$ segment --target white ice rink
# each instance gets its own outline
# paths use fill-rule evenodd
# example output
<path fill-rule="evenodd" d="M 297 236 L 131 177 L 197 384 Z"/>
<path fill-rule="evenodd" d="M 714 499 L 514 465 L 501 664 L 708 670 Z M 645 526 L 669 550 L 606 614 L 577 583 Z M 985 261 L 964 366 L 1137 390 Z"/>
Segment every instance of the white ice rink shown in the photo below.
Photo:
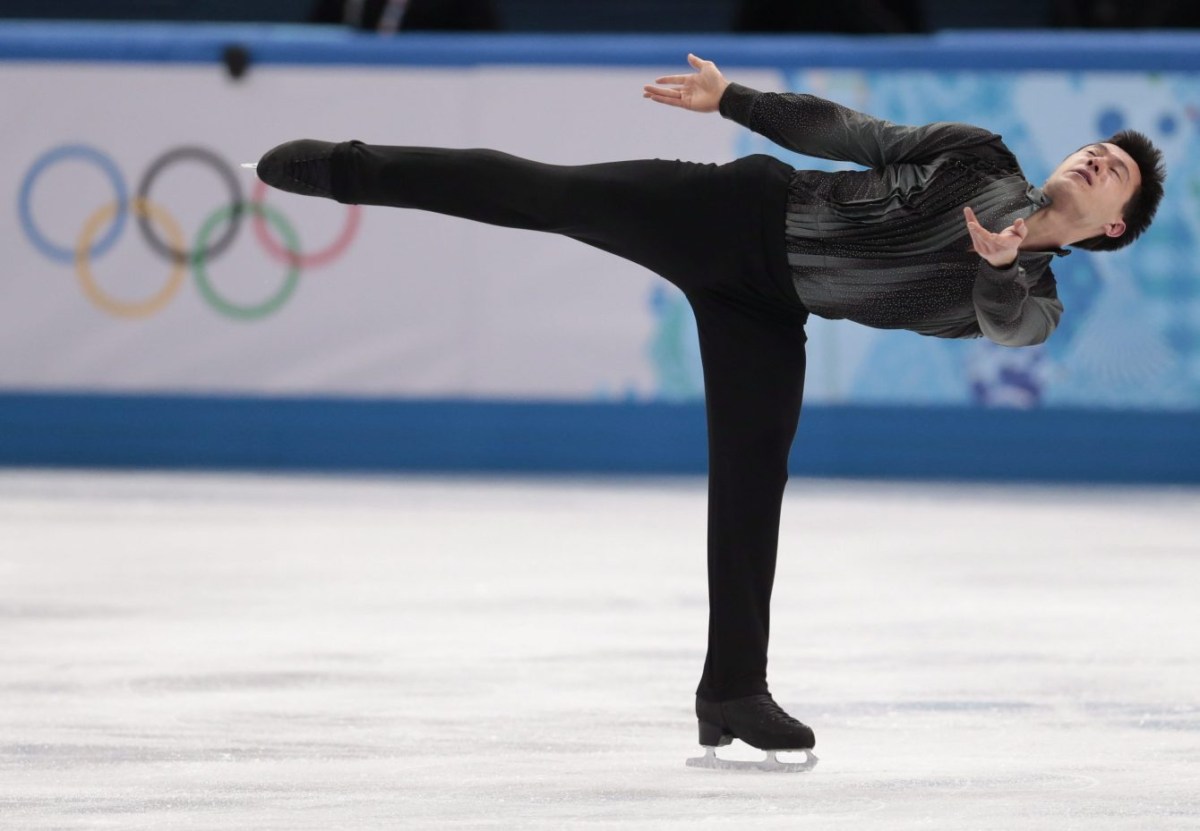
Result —
<path fill-rule="evenodd" d="M 818 768 L 793 775 L 694 770 L 683 761 L 698 752 L 692 705 L 705 645 L 704 492 L 701 480 L 514 480 L 13 472 L 0 472 L 0 827 L 5 829 L 148 828 L 260 829 L 459 828 L 1169 829 L 1200 828 L 1200 490 L 1081 489 L 794 480 L 786 498 L 772 630 L 770 685 L 779 702 L 817 731 Z"/>

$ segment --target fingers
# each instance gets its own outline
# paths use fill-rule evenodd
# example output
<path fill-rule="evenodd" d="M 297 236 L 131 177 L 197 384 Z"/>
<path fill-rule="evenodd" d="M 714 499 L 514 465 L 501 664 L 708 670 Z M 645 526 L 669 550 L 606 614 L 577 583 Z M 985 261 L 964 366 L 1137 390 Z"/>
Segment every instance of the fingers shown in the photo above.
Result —
<path fill-rule="evenodd" d="M 988 256 L 996 253 L 995 249 L 994 236 L 980 225 L 973 211 L 969 206 L 964 206 L 964 214 L 967 229 L 972 241 L 974 251 L 982 256 Z"/>
<path fill-rule="evenodd" d="M 685 106 L 680 96 L 669 94 L 673 91 L 664 91 L 668 94 L 663 94 L 657 91 L 653 92 L 651 87 L 646 87 L 644 92 L 643 97 L 659 103 L 667 104 L 672 106 L 681 107 Z"/>
<path fill-rule="evenodd" d="M 985 229 L 977 223 L 968 223 L 967 228 L 975 249 L 978 253 L 992 252 L 1004 247 L 1001 243 L 999 235 L 993 234 Z"/>
<path fill-rule="evenodd" d="M 656 78 L 654 83 L 659 84 L 683 85 L 695 82 L 697 76 L 693 74 L 675 74 Z M 691 65 L 699 69 L 711 64 L 711 62 L 703 60 L 693 54 L 689 53 L 688 60 Z M 646 85 L 645 90 L 649 91 L 651 88 Z"/>
<path fill-rule="evenodd" d="M 977 250 L 981 241 L 985 240 L 991 235 L 979 223 L 975 215 L 969 206 L 964 206 L 964 215 L 968 232 L 975 244 Z"/>
<path fill-rule="evenodd" d="M 994 240 L 998 235 L 992 233 L 982 226 L 973 211 L 969 206 L 964 206 L 964 214 L 968 231 L 976 241 L 983 240 Z"/>
<path fill-rule="evenodd" d="M 665 97 L 682 98 L 682 90 L 677 89 L 656 87 L 651 85 L 645 85 L 643 89 L 645 94 L 650 94 L 659 95 Z"/>

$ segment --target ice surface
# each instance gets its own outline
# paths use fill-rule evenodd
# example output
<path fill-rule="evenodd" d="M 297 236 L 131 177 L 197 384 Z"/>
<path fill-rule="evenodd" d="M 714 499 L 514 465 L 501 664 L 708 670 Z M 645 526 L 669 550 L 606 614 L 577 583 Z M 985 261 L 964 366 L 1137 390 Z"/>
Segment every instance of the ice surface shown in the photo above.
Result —
<path fill-rule="evenodd" d="M 704 490 L 701 480 L 551 480 L 284 478 L 226 475 L 0 472 L 0 828 L 98 828 L 523 828 L 1172 829 L 1200 825 L 1200 490 L 1079 489 L 797 481 L 789 486 L 774 604 L 770 683 L 779 702 L 815 729 L 820 766 L 802 775 L 696 770 L 683 763 L 699 752 L 691 706 L 705 639 Z"/>

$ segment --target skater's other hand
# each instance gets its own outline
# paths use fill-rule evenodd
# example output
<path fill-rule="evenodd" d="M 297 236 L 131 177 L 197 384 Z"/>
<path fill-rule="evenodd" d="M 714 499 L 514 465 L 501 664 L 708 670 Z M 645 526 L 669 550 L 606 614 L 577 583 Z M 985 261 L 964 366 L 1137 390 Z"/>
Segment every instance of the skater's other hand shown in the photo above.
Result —
<path fill-rule="evenodd" d="M 703 60 L 689 52 L 688 61 L 697 70 L 694 74 L 665 76 L 656 79 L 655 84 L 666 84 L 671 86 L 664 87 L 645 85 L 642 97 L 664 104 L 704 113 L 717 111 L 721 97 L 729 83 L 724 77 L 713 62 Z"/>
<path fill-rule="evenodd" d="M 1009 227 L 998 233 L 992 233 L 983 228 L 970 207 L 964 207 L 964 213 L 967 229 L 971 237 L 974 251 L 996 268 L 1007 268 L 1017 259 L 1020 243 L 1027 237 L 1028 230 L 1024 220 L 1019 218 Z"/>

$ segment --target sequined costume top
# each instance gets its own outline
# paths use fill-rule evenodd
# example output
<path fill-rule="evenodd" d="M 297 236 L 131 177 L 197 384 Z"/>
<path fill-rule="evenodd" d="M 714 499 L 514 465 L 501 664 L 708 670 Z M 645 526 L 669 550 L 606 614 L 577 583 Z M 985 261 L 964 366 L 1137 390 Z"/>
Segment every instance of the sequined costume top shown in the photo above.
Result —
<path fill-rule="evenodd" d="M 1064 251 L 1021 251 L 1013 266 L 996 270 L 972 250 L 962 210 L 968 204 L 986 229 L 996 232 L 1050 203 L 1045 195 L 1026 180 L 1016 159 L 998 135 L 973 125 L 943 122 L 916 127 L 895 125 L 809 94 L 763 93 L 733 82 L 720 100 L 720 114 L 791 150 L 811 156 L 860 164 L 868 170 L 831 173 L 797 169 L 790 182 L 786 222 L 788 258 L 796 293 L 809 312 L 830 319 L 848 319 L 875 328 L 900 328 L 942 338 L 986 337 L 1002 345 L 1018 346 L 1042 343 L 1055 328 L 1063 311 L 1049 263 Z"/>

